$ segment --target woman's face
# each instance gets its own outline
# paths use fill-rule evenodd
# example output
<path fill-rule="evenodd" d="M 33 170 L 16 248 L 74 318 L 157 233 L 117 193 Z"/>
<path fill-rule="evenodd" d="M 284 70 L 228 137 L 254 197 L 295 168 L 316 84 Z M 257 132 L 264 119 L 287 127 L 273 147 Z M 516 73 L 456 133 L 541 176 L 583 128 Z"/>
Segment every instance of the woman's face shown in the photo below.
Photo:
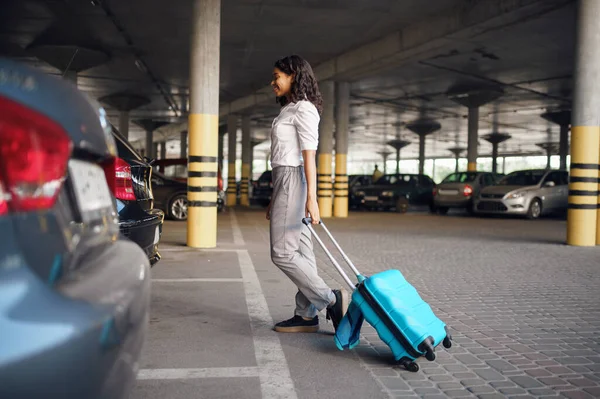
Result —
<path fill-rule="evenodd" d="M 277 97 L 283 97 L 289 95 L 291 91 L 293 80 L 293 75 L 289 75 L 283 72 L 277 68 L 274 68 L 273 73 L 273 79 L 271 85 L 273 88 L 274 92 Z"/>

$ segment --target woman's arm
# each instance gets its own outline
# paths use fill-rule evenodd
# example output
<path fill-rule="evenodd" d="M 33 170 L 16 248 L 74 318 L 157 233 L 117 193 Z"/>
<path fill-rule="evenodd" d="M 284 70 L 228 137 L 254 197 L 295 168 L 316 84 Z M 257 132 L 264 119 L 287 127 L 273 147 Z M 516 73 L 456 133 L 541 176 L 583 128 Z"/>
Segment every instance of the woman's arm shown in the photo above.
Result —
<path fill-rule="evenodd" d="M 316 151 L 312 150 L 304 150 L 302 153 L 304 161 L 304 169 L 306 177 L 307 185 L 306 215 L 306 217 L 311 216 L 313 224 L 318 224 L 320 220 L 320 216 L 317 197 L 317 184 L 316 161 Z"/>

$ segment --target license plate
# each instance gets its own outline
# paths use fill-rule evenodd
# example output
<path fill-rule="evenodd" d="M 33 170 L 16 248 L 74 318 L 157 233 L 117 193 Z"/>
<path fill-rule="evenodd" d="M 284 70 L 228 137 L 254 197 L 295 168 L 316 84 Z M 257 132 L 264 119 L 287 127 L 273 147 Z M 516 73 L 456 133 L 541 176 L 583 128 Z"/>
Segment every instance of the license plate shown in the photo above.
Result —
<path fill-rule="evenodd" d="M 376 196 L 366 196 L 365 199 L 367 201 L 377 201 L 378 199 L 378 197 Z"/>
<path fill-rule="evenodd" d="M 458 195 L 458 190 L 439 190 L 439 194 L 444 195 Z"/>
<path fill-rule="evenodd" d="M 107 183 L 103 169 L 94 164 L 77 160 L 71 160 L 69 163 L 69 170 L 77 201 L 83 221 L 88 221 L 101 216 L 101 211 L 113 208 L 113 198 Z"/>

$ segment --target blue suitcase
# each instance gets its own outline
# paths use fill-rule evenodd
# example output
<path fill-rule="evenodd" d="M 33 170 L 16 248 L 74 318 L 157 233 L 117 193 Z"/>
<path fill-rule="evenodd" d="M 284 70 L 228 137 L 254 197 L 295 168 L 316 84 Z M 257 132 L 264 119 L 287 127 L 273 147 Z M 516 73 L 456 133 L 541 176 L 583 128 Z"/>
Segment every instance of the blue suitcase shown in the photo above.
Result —
<path fill-rule="evenodd" d="M 359 342 L 360 330 L 364 319 L 375 328 L 381 340 L 389 346 L 396 361 L 410 371 L 417 372 L 419 368 L 415 360 L 423 356 L 430 361 L 435 360 L 435 348 L 440 344 L 449 349 L 452 344 L 452 338 L 445 323 L 436 316 L 429 305 L 422 299 L 415 288 L 407 281 L 399 270 L 392 269 L 366 277 L 361 274 L 344 252 L 324 224 L 320 223 L 334 245 L 355 274 L 359 283 L 355 285 L 324 244 L 312 227 L 310 218 L 305 218 L 302 222 L 308 226 L 312 234 L 319 243 L 351 289 L 352 299 L 346 314 L 336 329 L 335 340 L 337 347 L 341 350 L 354 348 Z"/>

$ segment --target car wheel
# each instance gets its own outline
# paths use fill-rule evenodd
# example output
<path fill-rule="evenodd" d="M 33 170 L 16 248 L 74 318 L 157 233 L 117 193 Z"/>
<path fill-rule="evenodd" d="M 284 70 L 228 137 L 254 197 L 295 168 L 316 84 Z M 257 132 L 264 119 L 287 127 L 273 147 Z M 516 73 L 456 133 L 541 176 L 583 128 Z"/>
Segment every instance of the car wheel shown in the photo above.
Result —
<path fill-rule="evenodd" d="M 179 221 L 183 221 L 187 220 L 188 212 L 187 208 L 188 204 L 187 194 L 178 194 L 172 198 L 169 204 L 168 211 L 169 218 Z"/>
<path fill-rule="evenodd" d="M 396 203 L 395 208 L 397 213 L 406 213 L 408 209 L 408 201 L 406 198 L 402 197 L 396 201 Z"/>
<path fill-rule="evenodd" d="M 440 215 L 446 215 L 448 213 L 449 209 L 448 207 L 440 207 L 437 209 Z"/>
<path fill-rule="evenodd" d="M 536 198 L 531 201 L 527 214 L 527 218 L 530 219 L 535 219 L 539 218 L 542 212 L 542 204 L 540 200 Z"/>

